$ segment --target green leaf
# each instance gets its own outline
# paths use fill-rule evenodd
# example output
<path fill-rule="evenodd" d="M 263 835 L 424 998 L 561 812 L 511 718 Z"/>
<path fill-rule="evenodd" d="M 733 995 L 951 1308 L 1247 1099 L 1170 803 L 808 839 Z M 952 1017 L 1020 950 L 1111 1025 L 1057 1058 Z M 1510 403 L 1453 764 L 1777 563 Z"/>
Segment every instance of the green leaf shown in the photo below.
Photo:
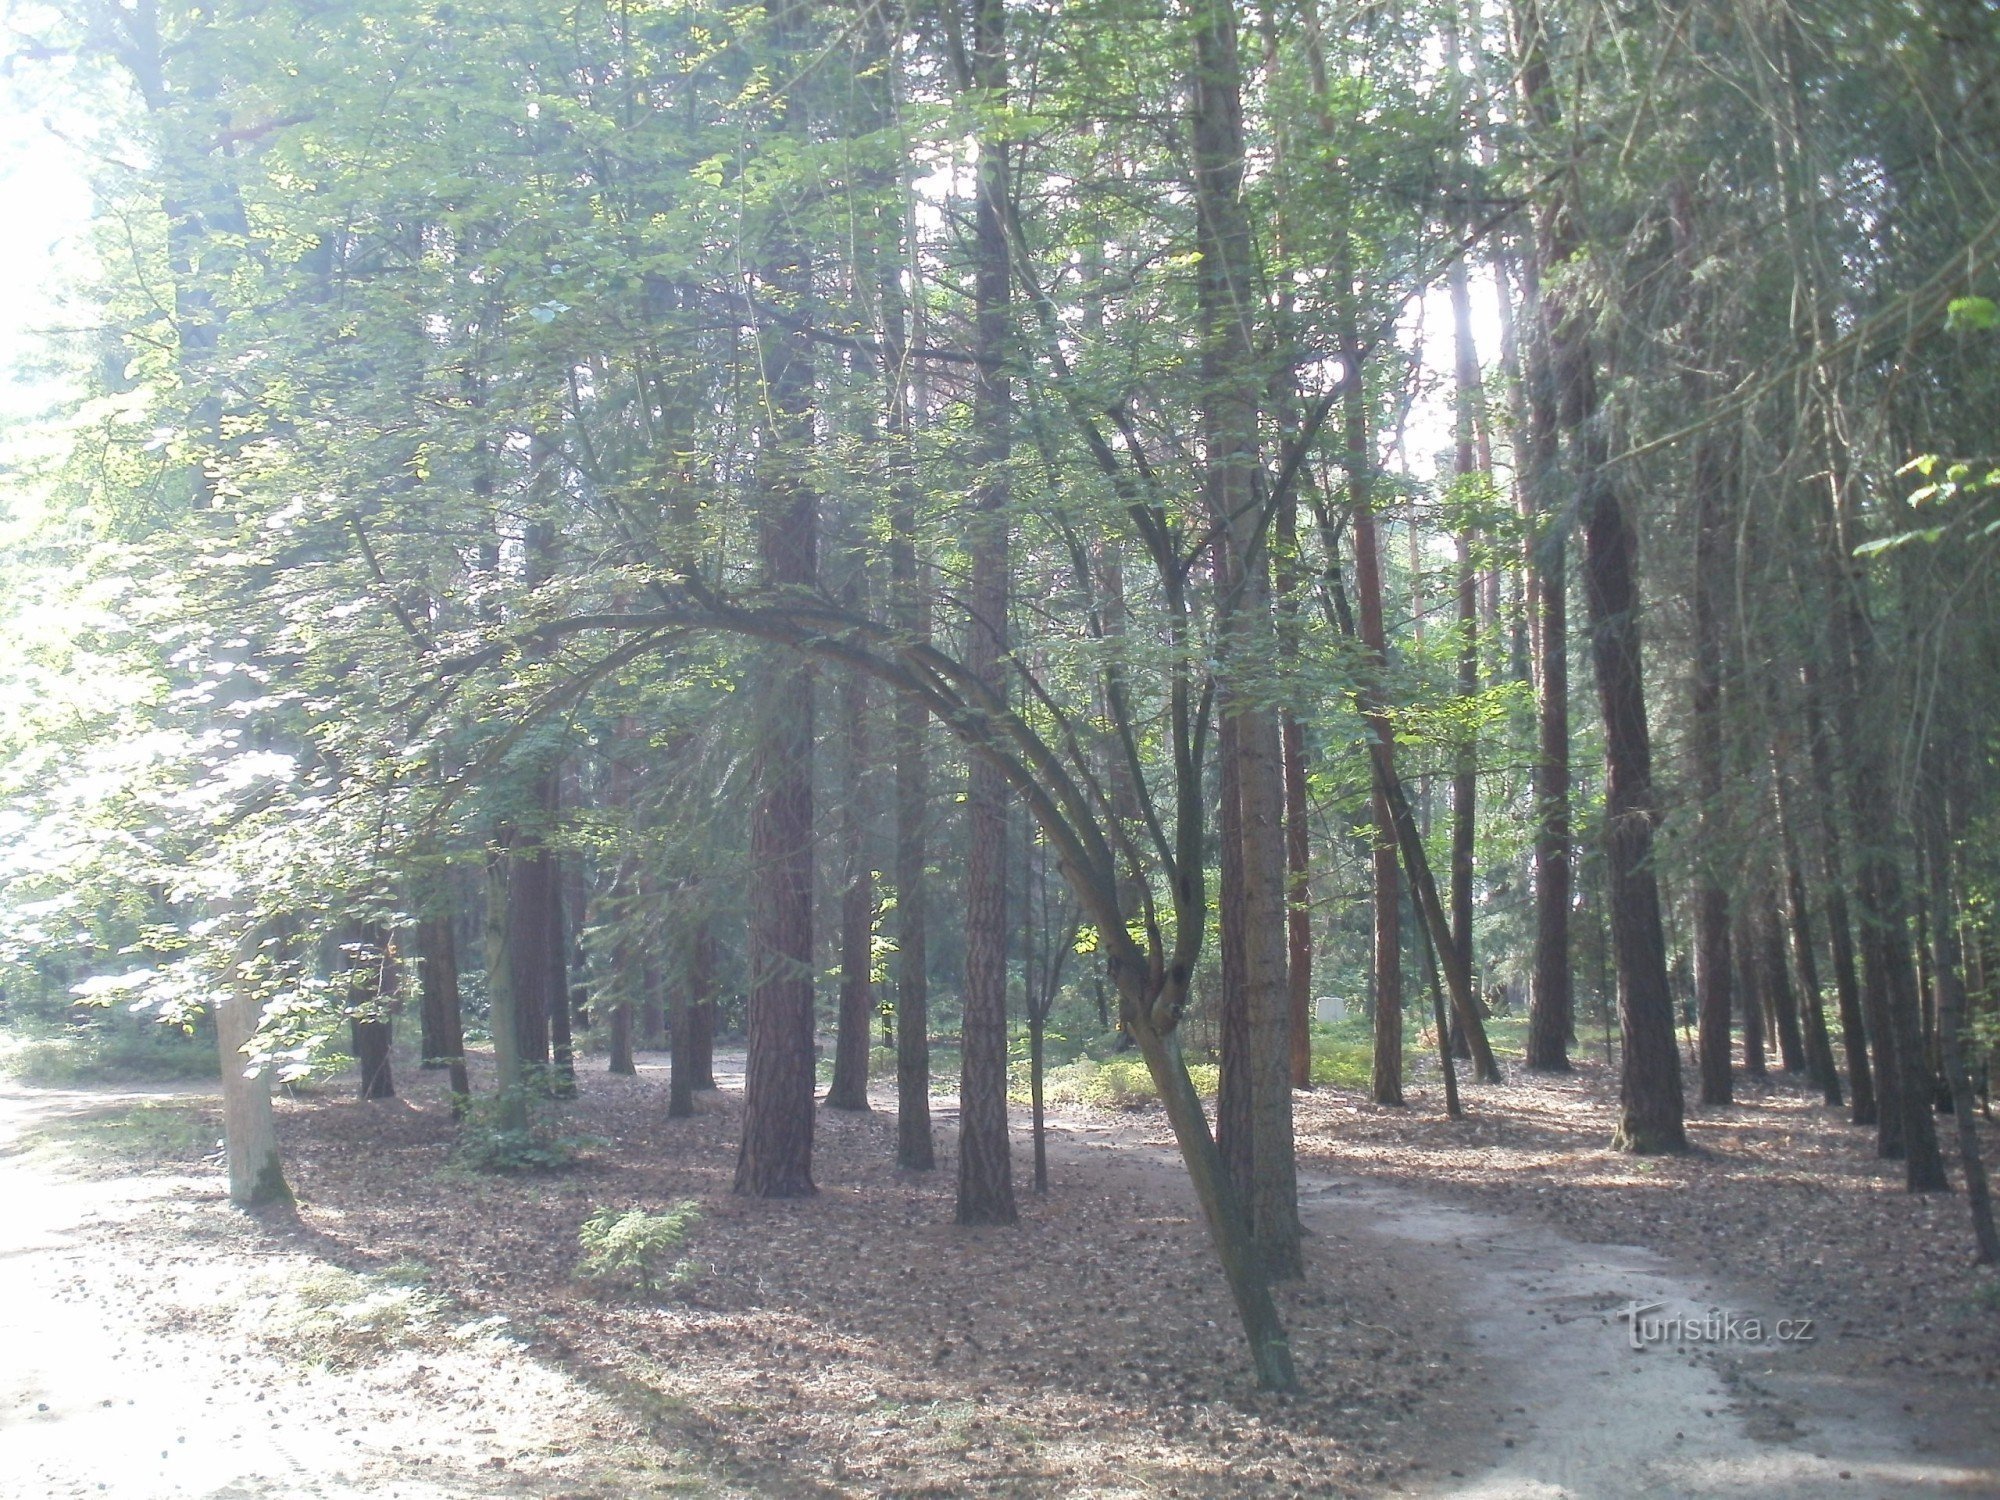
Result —
<path fill-rule="evenodd" d="M 1978 332 L 1989 331 L 2000 325 L 2000 308 L 1992 299 L 1978 296 L 1953 299 L 1948 306 L 1945 328 L 1952 332 Z"/>

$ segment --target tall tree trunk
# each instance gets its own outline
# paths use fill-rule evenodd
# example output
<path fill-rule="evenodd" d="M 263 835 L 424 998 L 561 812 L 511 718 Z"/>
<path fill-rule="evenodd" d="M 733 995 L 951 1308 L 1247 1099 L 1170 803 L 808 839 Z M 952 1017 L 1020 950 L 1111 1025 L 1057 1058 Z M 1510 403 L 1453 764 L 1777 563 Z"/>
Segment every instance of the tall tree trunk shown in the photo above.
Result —
<path fill-rule="evenodd" d="M 1604 844 L 1622 1039 L 1621 1118 L 1613 1145 L 1636 1153 L 1686 1150 L 1680 1070 L 1652 850 L 1657 805 L 1652 786 L 1650 741 L 1643 693 L 1635 568 L 1636 541 L 1604 469 L 1604 435 L 1596 420 L 1594 376 L 1587 348 L 1576 349 L 1564 382 L 1565 425 L 1579 437 L 1578 467 L 1585 494 L 1586 591 L 1592 629 L 1592 658 L 1605 734 L 1606 800 Z"/>
<path fill-rule="evenodd" d="M 1857 1125 L 1877 1124 L 1879 1113 L 1864 1010 L 1845 890 L 1847 876 L 1841 840 L 1832 754 L 1820 708 L 1817 674 L 1808 655 L 1802 673 L 1802 707 L 1820 855 L 1819 867 L 1826 896 L 1827 923 L 1848 1081 L 1851 1122 Z"/>
<path fill-rule="evenodd" d="M 1245 948 L 1248 928 L 1244 907 L 1244 873 L 1237 718 L 1225 709 L 1218 721 L 1216 747 L 1219 786 L 1217 815 L 1218 865 L 1218 935 L 1220 982 L 1218 1029 L 1219 1062 L 1216 1113 L 1216 1141 L 1231 1180 L 1245 1204 L 1249 1204 L 1255 1166 L 1254 1077 Z M 1217 589 L 1221 593 L 1226 567 L 1217 565 Z"/>
<path fill-rule="evenodd" d="M 1543 269 L 1560 267 L 1576 255 L 1580 239 L 1564 190 L 1553 193 L 1536 214 L 1536 250 L 1525 269 L 1536 321 L 1527 378 L 1527 450 L 1523 484 L 1537 521 L 1532 530 L 1538 743 L 1533 781 L 1536 827 L 1534 852 L 1536 933 L 1525 1065 L 1539 1071 L 1569 1071 L 1568 1046 L 1574 1027 L 1569 921 L 1573 875 L 1569 806 L 1568 646 L 1566 552 L 1572 512 L 1560 500 L 1559 446 L 1563 420 L 1562 340 L 1572 336 L 1560 301 L 1542 293 Z M 1554 139 L 1559 120 L 1537 0 L 1517 0 L 1513 10 L 1519 83 L 1528 123 Z"/>
<path fill-rule="evenodd" d="M 1343 399 L 1350 524 L 1353 528 L 1358 625 L 1372 682 L 1363 683 L 1362 698 L 1367 733 L 1393 763 L 1394 729 L 1384 709 L 1387 647 L 1379 531 L 1372 504 L 1373 463 L 1365 388 L 1361 379 L 1350 379 Z M 1371 970 L 1374 1005 L 1371 1091 L 1377 1104 L 1402 1105 L 1403 1026 L 1400 923 L 1401 901 L 1397 830 L 1385 789 L 1377 784 L 1370 795 L 1373 830 L 1370 865 L 1372 899 Z M 1341 311 L 1343 349 L 1359 348 L 1358 318 L 1353 307 L 1361 294 L 1356 286 Z"/>
<path fill-rule="evenodd" d="M 1720 1107 L 1734 1102 L 1731 1064 L 1732 960 L 1727 872 L 1727 831 L 1724 813 L 1725 765 L 1722 714 L 1726 588 L 1731 539 L 1731 496 L 1722 439 L 1706 430 L 1694 438 L 1690 474 L 1695 530 L 1691 601 L 1694 654 L 1688 743 L 1697 800 L 1695 833 L 1694 958 L 1701 1104 Z M 1684 293 L 1694 302 L 1697 346 L 1686 351 L 1680 385 L 1690 411 L 1704 411 L 1710 398 L 1707 303 L 1698 274 L 1693 198 L 1684 181 L 1676 181 L 1671 197 L 1677 269 Z"/>
<path fill-rule="evenodd" d="M 961 1030 L 960 1132 L 956 1216 L 960 1224 L 1011 1224 L 1016 1220 L 1006 1102 L 1006 998 L 1008 926 L 1006 903 L 1007 790 L 1002 773 L 987 757 L 975 756 L 970 770 L 967 802 L 966 963 Z M 973 396 L 973 449 L 978 468 L 970 530 L 971 572 L 966 668 L 995 691 L 1005 695 L 1009 596 L 1009 519 L 1012 385 L 1006 364 L 1010 355 L 1011 277 L 1005 218 L 1008 187 L 1005 146 L 991 133 L 982 136 L 976 173 L 974 255 L 975 341 L 979 361 Z M 973 0 L 972 83 L 983 108 L 999 110 L 1008 103 L 1008 62 L 1004 0 Z"/>
<path fill-rule="evenodd" d="M 1756 920 L 1762 948 L 1766 990 L 1775 1013 L 1778 1046 L 1782 1069 L 1789 1075 L 1806 1071 L 1806 1057 L 1797 997 L 1791 983 L 1787 962 L 1782 919 L 1775 890 L 1769 887 L 1762 892 Z"/>
<path fill-rule="evenodd" d="M 846 722 L 846 798 L 842 808 L 843 884 L 841 911 L 839 1008 L 833 1076 L 824 1103 L 830 1108 L 864 1112 L 868 1111 L 868 1068 L 874 1021 L 872 978 L 873 953 L 874 883 L 868 848 L 869 794 L 873 782 L 869 761 L 866 678 L 850 673 L 841 688 L 842 705 Z"/>
<path fill-rule="evenodd" d="M 1948 801 L 1943 783 L 1945 756 L 1942 746 L 1932 746 L 1929 758 L 1934 762 L 1921 773 L 1929 918 L 1941 1053 L 1973 1225 L 1978 1264 L 2000 1263 L 2000 1232 L 1996 1227 L 1989 1183 L 1980 1146 L 1971 1079 L 1963 1050 L 1967 1009 L 1957 925 L 1951 887 L 1951 835 Z"/>
<path fill-rule="evenodd" d="M 1741 1010 L 1745 1071 L 1750 1077 L 1762 1081 L 1768 1073 L 1763 984 L 1764 975 L 1759 963 L 1755 924 L 1748 908 L 1736 914 L 1731 946 L 1737 960 L 1739 982 L 1737 987 Z"/>
<path fill-rule="evenodd" d="M 1808 891 L 1798 851 L 1783 754 L 1776 739 L 1772 743 L 1773 810 L 1780 837 L 1780 848 L 1784 864 L 1784 921 L 1790 937 L 1792 956 L 1800 977 L 1808 1070 L 1829 1108 L 1841 1108 L 1844 1100 L 1825 1015 L 1813 935 Z M 1777 703 L 1772 696 L 1773 723 L 1777 722 Z"/>
<path fill-rule="evenodd" d="M 1908 1191 L 1940 1191 L 1947 1187 L 1931 1109 L 1931 1093 L 1923 1053 L 1919 998 L 1908 943 L 1909 922 L 1898 851 L 1892 846 L 1896 823 L 1876 736 L 1863 731 L 1863 692 L 1874 686 L 1869 626 L 1858 595 L 1860 580 L 1849 573 L 1846 559 L 1852 555 L 1843 477 L 1832 475 L 1832 521 L 1823 539 L 1828 584 L 1829 658 L 1834 674 L 1837 733 L 1847 761 L 1850 820 L 1856 840 L 1856 879 L 1863 962 L 1863 995 L 1877 1064 L 1875 1079 L 1879 1097 L 1878 1153 L 1886 1158 L 1903 1157 Z"/>
<path fill-rule="evenodd" d="M 1211 522 L 1223 544 L 1217 608 L 1226 698 L 1220 708 L 1233 722 L 1232 758 L 1241 831 L 1243 975 L 1250 1058 L 1253 1170 L 1250 1203 L 1253 1240 L 1270 1276 L 1297 1276 L 1301 1266 L 1291 1109 L 1289 996 L 1286 972 L 1286 872 L 1283 768 L 1277 714 L 1271 706 L 1229 687 L 1272 659 L 1276 648 L 1268 540 L 1261 516 L 1258 429 L 1262 387 L 1251 326 L 1258 313 L 1249 225 L 1241 194 L 1245 153 L 1235 12 L 1227 0 L 1198 0 L 1193 9 L 1192 137 L 1200 267 L 1198 291 L 1205 333 L 1202 361 L 1206 493 Z"/>
<path fill-rule="evenodd" d="M 1450 894 L 1453 938 L 1473 974 L 1480 972 L 1473 945 L 1473 923 L 1478 747 L 1475 735 L 1468 730 L 1455 750 L 1452 795 Z M 1472 333 L 1469 282 L 1465 256 L 1454 256 L 1448 278 L 1454 328 L 1456 421 L 1455 472 L 1462 486 L 1469 485 L 1478 472 L 1477 427 L 1481 390 L 1479 365 Z M 1473 527 L 1469 521 L 1462 524 L 1456 541 L 1458 654 L 1458 693 L 1468 707 L 1479 691 L 1479 577 L 1473 566 Z M 1470 1056 L 1469 1043 L 1461 1033 L 1453 1055 Z M 1454 17 L 1451 52 L 1456 53 L 1457 28 Z"/>
<path fill-rule="evenodd" d="M 708 1006 L 713 983 L 714 944 L 706 911 L 690 913 L 690 925 L 681 935 L 678 971 L 668 1004 L 668 1028 L 670 1037 L 668 1118 L 688 1118 L 694 1114 L 693 1094 L 700 1085 L 701 1012 Z"/>
<path fill-rule="evenodd" d="M 763 1197 L 803 1196 L 816 1192 L 811 1174 L 815 1092 L 813 891 L 813 673 L 806 661 L 768 654 L 762 666 L 752 776 L 748 950 L 747 1050 L 742 1135 L 734 1187 L 738 1194 Z M 758 461 L 758 542 L 763 584 L 791 594 L 813 588 L 817 570 L 818 499 L 811 474 L 814 396 L 813 354 L 808 325 L 813 273 L 808 250 L 789 227 L 775 230 L 764 252 L 763 280 L 773 303 L 798 310 L 798 322 L 759 329 L 766 394 L 766 428 Z M 810 9 L 805 0 L 767 0 L 781 55 L 802 61 L 810 56 L 804 25 Z M 802 142 L 810 134 L 802 82 L 795 80 L 781 109 L 783 133 Z"/>
<path fill-rule="evenodd" d="M 572 1027 L 573 1016 L 569 977 L 570 925 L 564 899 L 562 862 L 558 856 L 550 852 L 546 916 L 549 927 L 547 954 L 550 967 L 547 990 L 552 1093 L 565 1098 L 576 1093 Z"/>
<path fill-rule="evenodd" d="M 455 1111 L 470 1092 L 463 1042 L 463 1026 L 455 925 L 449 912 L 422 916 L 417 929 L 420 970 L 420 1003 L 423 1067 L 446 1068 Z"/>

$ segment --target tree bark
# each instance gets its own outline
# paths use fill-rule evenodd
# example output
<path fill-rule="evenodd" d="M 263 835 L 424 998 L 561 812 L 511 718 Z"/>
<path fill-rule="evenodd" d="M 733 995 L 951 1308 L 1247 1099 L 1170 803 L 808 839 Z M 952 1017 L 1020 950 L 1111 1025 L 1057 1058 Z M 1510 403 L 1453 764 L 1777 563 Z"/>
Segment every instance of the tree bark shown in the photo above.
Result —
<path fill-rule="evenodd" d="M 262 947 L 262 931 L 255 923 L 244 921 L 215 1002 L 216 1035 L 220 1062 L 229 1201 L 242 1208 L 292 1200 L 292 1194 L 283 1174 L 271 1098 L 270 1075 L 266 1068 L 249 1075 L 246 1051 L 254 1039 L 258 1021 L 258 1005 L 245 971 Z"/>
<path fill-rule="evenodd" d="M 1948 802 L 1942 782 L 1944 755 L 1934 745 L 1930 757 L 1936 762 L 1921 775 L 1929 917 L 1940 1047 L 1975 1240 L 1978 1264 L 2000 1263 L 2000 1230 L 1996 1230 L 1990 1187 L 1979 1140 L 1971 1078 L 1963 1050 L 1967 1008 L 1951 883 L 1951 835 Z"/>
<path fill-rule="evenodd" d="M 1541 292 L 1543 269 L 1559 267 L 1576 255 L 1580 239 L 1564 191 L 1556 191 L 1538 209 L 1535 253 L 1524 268 L 1535 317 L 1526 393 L 1528 446 L 1523 486 L 1537 523 L 1532 527 L 1538 742 L 1533 781 L 1536 824 L 1534 857 L 1536 934 L 1525 1064 L 1536 1071 L 1569 1071 L 1568 1045 L 1575 1029 L 1569 931 L 1573 870 L 1570 832 L 1566 544 L 1571 518 L 1568 506 L 1558 503 L 1560 435 L 1563 423 L 1559 348 L 1570 334 L 1561 304 Z M 1528 122 L 1554 139 L 1559 118 L 1537 0 L 1518 0 L 1514 8 L 1519 85 Z"/>
<path fill-rule="evenodd" d="M 449 912 L 421 917 L 417 929 L 420 969 L 420 1007 L 423 1068 L 446 1068 L 455 1111 L 470 1092 L 463 1042 L 463 1027 L 455 927 Z"/>
<path fill-rule="evenodd" d="M 1261 308 L 1250 294 L 1256 275 L 1242 186 L 1245 149 L 1235 14 L 1227 0 L 1198 0 L 1193 9 L 1191 122 L 1200 267 L 1197 288 L 1204 330 L 1202 420 L 1208 510 L 1220 544 L 1217 614 L 1222 660 L 1222 712 L 1234 721 L 1232 751 L 1241 834 L 1243 971 L 1253 1138 L 1250 1204 L 1253 1240 L 1269 1276 L 1299 1275 L 1301 1259 L 1291 1112 L 1289 994 L 1286 971 L 1286 871 L 1283 770 L 1277 714 L 1268 704 L 1232 687 L 1274 658 L 1276 648 L 1268 541 L 1259 493 L 1258 423 L 1263 389 L 1251 330 Z"/>
<path fill-rule="evenodd" d="M 803 1196 L 816 1192 L 811 1173 L 816 1088 L 813 974 L 813 672 L 807 660 L 769 652 L 762 665 L 752 772 L 748 946 L 747 1053 L 741 1142 L 734 1187 L 738 1194 L 763 1197 Z M 767 325 L 758 331 L 766 389 L 765 424 L 756 479 L 758 544 L 764 586 L 788 594 L 812 589 L 817 573 L 818 505 L 810 465 L 815 397 L 812 346 L 807 325 L 813 278 L 809 252 L 789 225 L 772 230 L 761 276 L 774 303 L 796 309 L 801 319 L 788 326 Z M 810 7 L 802 0 L 768 0 L 780 55 L 802 61 L 810 55 L 802 27 Z M 779 109 L 782 132 L 801 142 L 809 135 L 802 85 L 795 82 Z"/>
<path fill-rule="evenodd" d="M 1605 729 L 1606 803 L 1605 855 L 1622 1040 L 1621 1117 L 1613 1146 L 1640 1154 L 1686 1150 L 1680 1072 L 1657 888 L 1652 861 L 1653 823 L 1658 811 L 1651 778 L 1651 755 L 1641 668 L 1634 539 L 1616 494 L 1603 471 L 1605 438 L 1596 421 L 1594 375 L 1586 350 L 1579 350 L 1565 378 L 1565 425 L 1580 436 L 1579 476 L 1585 487 L 1586 592 L 1592 629 L 1593 667 Z"/>
<path fill-rule="evenodd" d="M 842 686 L 842 705 L 846 722 L 846 799 L 842 808 L 843 882 L 841 910 L 839 1006 L 833 1076 L 824 1102 L 828 1108 L 868 1112 L 868 1065 L 873 1036 L 874 1006 L 872 982 L 875 885 L 868 851 L 869 793 L 872 783 L 869 761 L 866 679 L 850 673 Z"/>
<path fill-rule="evenodd" d="M 1017 1216 L 1013 1193 L 1006 1093 L 1007 898 L 1006 893 L 1007 790 L 1002 772 L 984 756 L 973 758 L 967 796 L 966 951 L 961 1038 L 960 1124 L 956 1216 L 960 1224 L 1012 1224 Z M 988 133 L 980 141 L 975 186 L 974 266 L 975 340 L 979 360 L 973 395 L 973 454 L 978 467 L 970 525 L 971 577 L 966 667 L 975 677 L 1004 697 L 1009 605 L 1008 464 L 1011 455 L 1012 385 L 1006 364 L 1010 353 L 1011 279 L 1005 215 L 1008 188 L 1004 145 Z M 973 0 L 972 84 L 985 107 L 1000 109 L 1009 101 L 1005 0 Z"/>

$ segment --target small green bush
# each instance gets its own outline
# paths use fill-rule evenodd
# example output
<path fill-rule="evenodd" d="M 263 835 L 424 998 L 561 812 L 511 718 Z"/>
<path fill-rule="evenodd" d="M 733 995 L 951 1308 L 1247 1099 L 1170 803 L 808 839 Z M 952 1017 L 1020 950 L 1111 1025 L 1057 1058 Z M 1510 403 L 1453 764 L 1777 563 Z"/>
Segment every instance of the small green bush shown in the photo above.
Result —
<path fill-rule="evenodd" d="M 487 1173 L 551 1172 L 571 1167 L 585 1150 L 602 1143 L 594 1137 L 564 1133 L 549 1113 L 543 1093 L 526 1087 L 460 1099 L 462 1115 L 452 1163 L 463 1170 Z"/>
<path fill-rule="evenodd" d="M 1137 1109 L 1156 1103 L 1158 1096 L 1143 1056 L 1134 1051 L 1099 1059 L 1085 1057 L 1046 1071 L 1043 1095 L 1050 1105 L 1073 1105 L 1111 1109 Z M 1215 1064 L 1191 1063 L 1188 1070 L 1198 1092 L 1212 1096 L 1218 1084 L 1218 1068 Z M 1028 1093 L 1024 1071 L 1014 1086 L 1016 1097 L 1025 1101 Z"/>
<path fill-rule="evenodd" d="M 699 1206 L 689 1199 L 656 1216 L 641 1210 L 598 1209 L 582 1225 L 577 1239 L 583 1255 L 578 1267 L 579 1278 L 615 1294 L 651 1297 L 670 1288 L 685 1285 L 699 1273 L 695 1261 L 677 1256 L 699 1215 Z"/>
<path fill-rule="evenodd" d="M 1311 1074 L 1312 1082 L 1317 1086 L 1368 1087 L 1372 1078 L 1373 1058 L 1372 1047 L 1366 1044 L 1319 1037 L 1314 1040 Z"/>

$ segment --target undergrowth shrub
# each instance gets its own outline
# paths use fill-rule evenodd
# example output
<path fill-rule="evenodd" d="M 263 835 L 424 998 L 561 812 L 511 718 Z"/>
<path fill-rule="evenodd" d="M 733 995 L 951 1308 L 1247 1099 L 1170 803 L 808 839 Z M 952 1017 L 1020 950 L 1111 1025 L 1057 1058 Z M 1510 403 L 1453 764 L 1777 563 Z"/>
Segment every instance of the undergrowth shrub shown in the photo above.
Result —
<path fill-rule="evenodd" d="M 1098 1059 L 1086 1057 L 1046 1070 L 1043 1095 L 1048 1104 L 1131 1110 L 1155 1103 L 1158 1096 L 1144 1058 L 1135 1051 Z M 1191 1063 L 1188 1070 L 1198 1092 L 1211 1096 L 1217 1087 L 1218 1069 L 1215 1064 Z M 1025 1103 L 1028 1096 L 1027 1074 L 1023 1068 L 1013 1086 L 1014 1096 Z"/>
<path fill-rule="evenodd" d="M 603 1143 L 596 1137 L 565 1132 L 550 1112 L 544 1093 L 530 1086 L 460 1099 L 461 1118 L 452 1163 L 463 1170 L 488 1173 L 550 1172 L 569 1168 L 587 1150 Z"/>
<path fill-rule="evenodd" d="M 582 1256 L 578 1266 L 579 1279 L 592 1283 L 601 1291 L 615 1295 L 650 1297 L 692 1281 L 700 1270 L 695 1261 L 678 1255 L 699 1215 L 699 1206 L 692 1200 L 679 1203 L 660 1215 L 638 1210 L 597 1209 L 580 1227 L 578 1241 Z"/>

